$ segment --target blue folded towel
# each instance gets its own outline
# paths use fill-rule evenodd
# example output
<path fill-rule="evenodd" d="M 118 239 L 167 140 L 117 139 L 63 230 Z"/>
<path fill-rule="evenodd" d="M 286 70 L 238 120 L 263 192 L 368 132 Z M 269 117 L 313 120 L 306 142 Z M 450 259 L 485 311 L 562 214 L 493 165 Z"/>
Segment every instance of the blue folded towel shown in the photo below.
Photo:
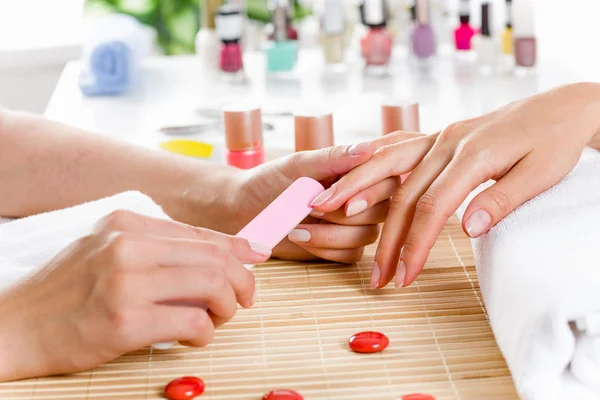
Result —
<path fill-rule="evenodd" d="M 140 58 L 145 55 L 143 50 L 148 48 L 147 44 L 141 42 L 148 38 L 143 35 L 141 24 L 134 18 L 126 15 L 114 14 L 105 17 L 90 26 L 87 39 L 84 45 L 82 68 L 79 79 L 79 85 L 83 94 L 87 96 L 118 95 L 127 92 L 132 86 L 134 81 L 139 73 Z"/>

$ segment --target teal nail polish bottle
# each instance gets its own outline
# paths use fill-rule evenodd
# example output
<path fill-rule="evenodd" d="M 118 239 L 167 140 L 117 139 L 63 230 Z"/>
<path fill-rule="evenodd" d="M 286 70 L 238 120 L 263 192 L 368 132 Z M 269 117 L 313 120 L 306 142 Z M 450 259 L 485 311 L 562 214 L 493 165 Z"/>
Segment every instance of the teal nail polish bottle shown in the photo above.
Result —
<path fill-rule="evenodd" d="M 289 25 L 289 21 L 291 20 L 290 9 L 288 0 L 271 0 L 270 5 L 272 16 L 272 26 L 273 30 L 269 42 L 265 45 L 266 63 L 267 72 L 272 73 L 284 73 L 291 72 L 296 65 L 298 52 L 297 41 L 289 37 L 288 33 L 294 30 Z"/>

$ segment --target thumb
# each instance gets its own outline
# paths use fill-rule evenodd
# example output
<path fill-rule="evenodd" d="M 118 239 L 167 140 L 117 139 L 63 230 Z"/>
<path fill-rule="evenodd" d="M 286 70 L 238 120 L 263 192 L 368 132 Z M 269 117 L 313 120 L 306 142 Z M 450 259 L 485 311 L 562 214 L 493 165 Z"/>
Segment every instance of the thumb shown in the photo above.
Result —
<path fill-rule="evenodd" d="M 371 142 L 363 142 L 358 144 L 350 146 L 336 146 L 317 150 L 301 152 L 296 153 L 283 160 L 279 168 L 285 175 L 294 179 L 305 176 L 321 181 L 334 177 L 345 174 L 370 159 L 377 147 Z"/>
<path fill-rule="evenodd" d="M 486 233 L 494 226 L 519 206 L 534 197 L 553 186 L 564 176 L 559 173 L 554 174 L 540 173 L 540 164 L 531 157 L 526 157 L 514 166 L 509 172 L 490 187 L 477 195 L 470 203 L 465 211 L 463 219 L 463 230 L 473 239 Z"/>

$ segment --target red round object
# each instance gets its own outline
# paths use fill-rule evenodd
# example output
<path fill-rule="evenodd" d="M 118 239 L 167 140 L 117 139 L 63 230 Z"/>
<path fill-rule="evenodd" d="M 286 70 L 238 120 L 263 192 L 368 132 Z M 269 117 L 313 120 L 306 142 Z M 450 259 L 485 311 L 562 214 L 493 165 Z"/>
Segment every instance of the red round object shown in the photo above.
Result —
<path fill-rule="evenodd" d="M 280 389 L 276 390 L 273 390 L 265 394 L 262 398 L 262 400 L 303 400 L 303 397 L 298 393 L 292 390 L 284 389 Z"/>
<path fill-rule="evenodd" d="M 165 387 L 164 394 L 170 400 L 189 400 L 201 395 L 205 389 L 205 383 L 199 378 L 191 376 L 186 377 L 178 378 L 173 380 Z"/>
<path fill-rule="evenodd" d="M 425 394 L 414 393 L 412 394 L 407 394 L 396 399 L 398 400 L 437 400 L 433 396 Z"/>
<path fill-rule="evenodd" d="M 359 353 L 374 353 L 382 351 L 387 348 L 389 344 L 389 340 L 386 335 L 376 332 L 367 331 L 358 333 L 350 337 L 349 342 L 349 346 L 352 351 Z"/>

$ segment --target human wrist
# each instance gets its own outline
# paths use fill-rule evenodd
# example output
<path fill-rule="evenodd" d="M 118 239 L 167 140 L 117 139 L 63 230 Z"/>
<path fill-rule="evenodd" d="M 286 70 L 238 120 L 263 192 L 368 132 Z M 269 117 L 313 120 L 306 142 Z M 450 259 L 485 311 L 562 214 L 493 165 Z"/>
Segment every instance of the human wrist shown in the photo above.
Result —
<path fill-rule="evenodd" d="M 223 231 L 221 228 L 223 220 L 232 207 L 239 182 L 241 173 L 238 169 L 225 165 L 209 163 L 190 163 L 177 181 L 173 184 L 162 206 L 169 216 L 178 221 L 192 225 Z"/>

